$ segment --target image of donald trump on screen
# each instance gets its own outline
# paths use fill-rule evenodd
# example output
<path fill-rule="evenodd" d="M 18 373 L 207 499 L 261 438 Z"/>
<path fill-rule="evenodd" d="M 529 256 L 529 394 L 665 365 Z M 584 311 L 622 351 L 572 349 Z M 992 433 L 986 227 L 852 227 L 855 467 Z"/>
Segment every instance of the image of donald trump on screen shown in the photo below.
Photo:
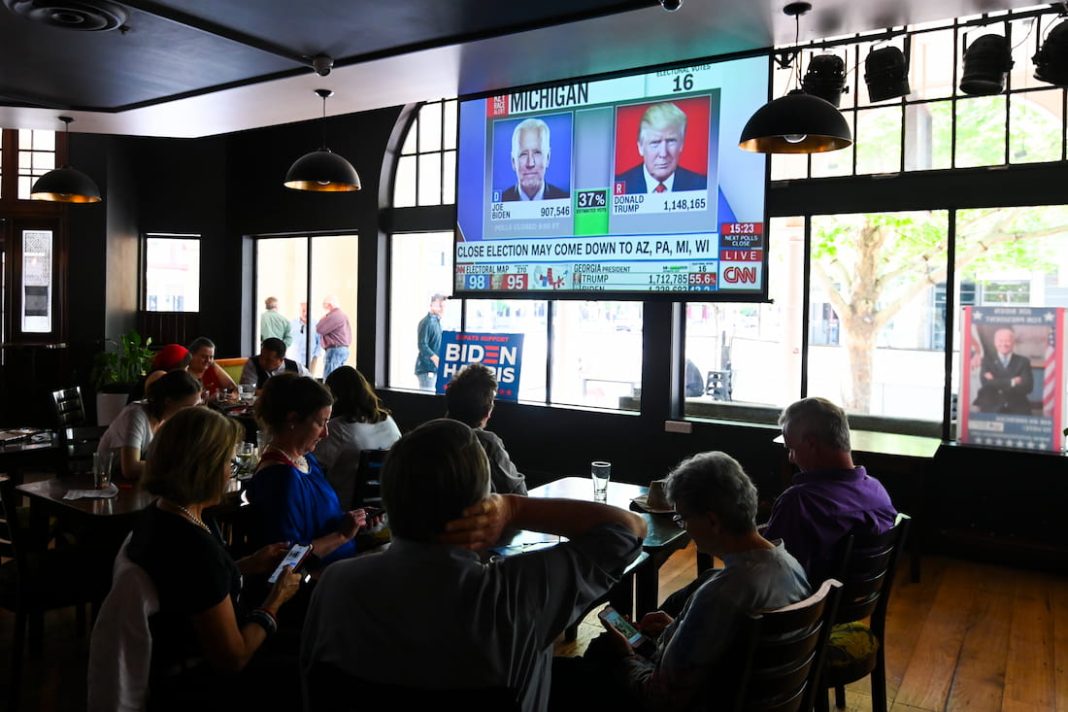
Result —
<path fill-rule="evenodd" d="M 544 120 L 536 118 L 529 118 L 518 123 L 513 130 L 511 142 L 511 167 L 515 174 L 516 183 L 503 191 L 500 197 L 501 201 L 529 201 L 564 198 L 569 197 L 569 192 L 546 181 L 545 176 L 551 159 L 550 127 Z"/>
<path fill-rule="evenodd" d="M 687 114 L 673 102 L 660 102 L 648 106 L 640 120 L 637 139 L 637 149 L 641 163 L 615 176 L 616 193 L 635 194 L 704 190 L 707 186 L 707 175 L 678 165 L 685 146 Z"/>

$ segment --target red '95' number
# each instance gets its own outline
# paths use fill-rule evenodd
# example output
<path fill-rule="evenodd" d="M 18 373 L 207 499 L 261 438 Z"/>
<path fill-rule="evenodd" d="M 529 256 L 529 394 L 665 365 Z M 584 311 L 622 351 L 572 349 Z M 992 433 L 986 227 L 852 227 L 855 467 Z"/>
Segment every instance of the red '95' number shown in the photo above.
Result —
<path fill-rule="evenodd" d="M 527 290 L 527 281 L 528 275 L 524 274 L 511 274 L 503 276 L 502 287 L 505 290 Z"/>

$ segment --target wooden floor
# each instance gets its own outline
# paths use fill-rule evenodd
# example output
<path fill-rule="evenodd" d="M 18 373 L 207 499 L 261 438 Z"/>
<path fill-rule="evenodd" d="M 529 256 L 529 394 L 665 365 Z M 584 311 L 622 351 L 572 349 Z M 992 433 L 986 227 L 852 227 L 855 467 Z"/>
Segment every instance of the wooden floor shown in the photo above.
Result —
<path fill-rule="evenodd" d="M 924 558 L 922 582 L 910 583 L 905 567 L 900 572 L 888 610 L 887 671 L 890 709 L 899 712 L 956 710 L 1068 711 L 1068 576 L 1037 573 L 933 557 Z M 75 637 L 74 615 L 68 611 L 48 614 L 43 655 L 25 660 L 23 710 L 72 711 L 85 709 L 85 674 L 89 639 Z M 693 579 L 695 568 L 693 548 L 677 553 L 661 571 L 661 596 Z M 0 710 L 5 710 L 13 615 L 0 610 Z M 557 654 L 577 655 L 602 628 L 592 615 L 580 627 L 579 639 L 574 644 L 557 643 Z M 847 687 L 848 710 L 871 710 L 867 682 Z"/>
<path fill-rule="evenodd" d="M 888 708 L 894 712 L 937 711 L 1068 711 L 1068 577 L 933 557 L 924 558 L 921 582 L 911 583 L 905 560 L 895 581 L 887 619 L 887 670 Z M 693 546 L 673 556 L 661 570 L 661 598 L 694 577 L 695 563 Z M 572 644 L 557 642 L 557 655 L 579 655 L 591 637 L 600 634 L 601 625 L 592 614 L 581 624 L 578 640 Z M 870 684 L 866 681 L 847 686 L 847 708 L 850 712 L 871 711 Z"/>

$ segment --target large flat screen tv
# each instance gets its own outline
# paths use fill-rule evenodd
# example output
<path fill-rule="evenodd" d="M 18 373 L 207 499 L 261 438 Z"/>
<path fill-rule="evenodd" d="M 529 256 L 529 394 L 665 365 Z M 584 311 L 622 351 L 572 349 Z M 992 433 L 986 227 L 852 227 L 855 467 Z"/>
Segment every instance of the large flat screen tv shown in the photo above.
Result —
<path fill-rule="evenodd" d="M 769 58 L 763 55 L 529 88 L 460 101 L 455 269 L 455 295 L 471 297 L 588 298 L 647 299 L 654 295 L 724 301 L 766 300 L 767 244 L 765 230 L 766 158 L 737 147 L 743 124 L 768 98 Z"/>

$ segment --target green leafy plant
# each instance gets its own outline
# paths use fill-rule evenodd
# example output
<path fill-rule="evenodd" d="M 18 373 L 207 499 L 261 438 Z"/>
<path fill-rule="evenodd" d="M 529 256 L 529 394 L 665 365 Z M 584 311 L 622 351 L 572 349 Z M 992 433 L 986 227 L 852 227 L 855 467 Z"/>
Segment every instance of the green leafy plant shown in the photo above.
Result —
<path fill-rule="evenodd" d="M 142 339 L 141 335 L 134 329 L 120 336 L 119 340 L 108 339 L 106 343 L 118 347 L 112 351 L 107 350 L 97 355 L 92 378 L 99 392 L 119 392 L 128 391 L 145 373 L 153 358 L 153 352 L 149 349 L 151 338 Z"/>

